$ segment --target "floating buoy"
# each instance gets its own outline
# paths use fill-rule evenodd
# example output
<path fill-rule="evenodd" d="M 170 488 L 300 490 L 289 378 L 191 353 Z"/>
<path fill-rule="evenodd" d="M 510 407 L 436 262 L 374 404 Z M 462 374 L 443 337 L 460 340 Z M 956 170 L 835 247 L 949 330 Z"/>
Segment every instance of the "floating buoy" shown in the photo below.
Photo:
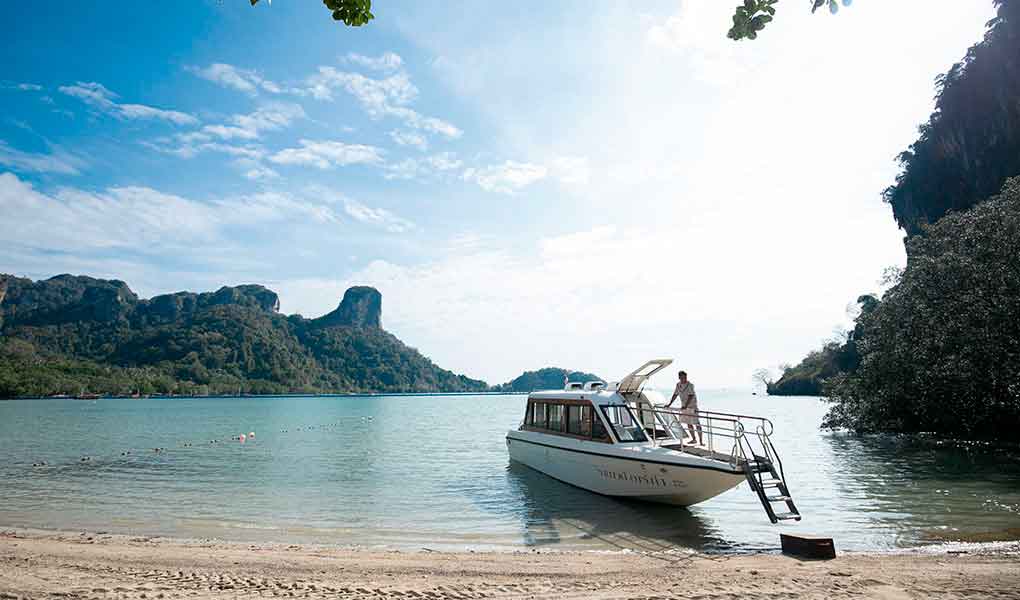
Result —
<path fill-rule="evenodd" d="M 251 438 L 255 438 L 255 432 L 251 432 L 247 435 Z"/>
<path fill-rule="evenodd" d="M 246 437 L 244 434 L 240 434 L 237 439 L 239 439 L 239 441 L 243 443 L 246 441 Z"/>

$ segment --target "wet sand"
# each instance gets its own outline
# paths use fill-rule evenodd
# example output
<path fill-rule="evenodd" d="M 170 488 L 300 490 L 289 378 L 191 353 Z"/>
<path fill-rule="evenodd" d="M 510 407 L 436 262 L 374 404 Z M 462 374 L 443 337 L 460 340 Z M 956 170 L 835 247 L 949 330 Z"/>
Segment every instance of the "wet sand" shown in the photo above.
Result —
<path fill-rule="evenodd" d="M 806 561 L 775 554 L 720 556 L 679 553 L 570 553 L 530 551 L 500 553 L 382 552 L 290 545 L 259 545 L 81 533 L 0 532 L 0 600 L 151 600 L 255 597 L 270 598 L 408 598 L 442 600 L 574 598 L 578 599 L 857 598 L 1020 598 L 1020 545 L 1011 544 L 994 551 L 979 550 L 950 554 L 899 553 L 843 555 L 832 561 Z"/>

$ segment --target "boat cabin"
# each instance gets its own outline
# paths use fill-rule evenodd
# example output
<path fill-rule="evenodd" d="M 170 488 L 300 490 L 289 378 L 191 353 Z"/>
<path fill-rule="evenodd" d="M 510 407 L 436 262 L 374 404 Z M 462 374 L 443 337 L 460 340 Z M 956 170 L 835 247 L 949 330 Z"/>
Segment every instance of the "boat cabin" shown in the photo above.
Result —
<path fill-rule="evenodd" d="M 569 390 L 558 392 L 535 392 L 529 396 L 524 419 L 521 426 L 522 430 L 611 444 L 618 443 L 647 442 L 648 437 L 631 407 L 626 404 L 621 396 L 614 392 L 606 392 L 592 386 L 588 392 Z"/>

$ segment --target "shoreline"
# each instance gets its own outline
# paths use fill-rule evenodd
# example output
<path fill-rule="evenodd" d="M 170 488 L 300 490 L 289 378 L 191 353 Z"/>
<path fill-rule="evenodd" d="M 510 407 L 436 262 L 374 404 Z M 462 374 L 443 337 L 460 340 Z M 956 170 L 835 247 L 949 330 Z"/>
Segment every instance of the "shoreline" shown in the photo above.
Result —
<path fill-rule="evenodd" d="M 1020 543 L 1007 543 L 996 550 L 987 544 L 969 551 L 943 552 L 840 553 L 833 561 L 804 560 L 776 553 L 709 555 L 690 552 L 624 552 L 523 550 L 512 552 L 375 551 L 285 543 L 259 544 L 90 533 L 60 533 L 31 530 L 0 530 L 0 599 L 77 598 L 92 600 L 143 600 L 177 598 L 235 598 L 239 596 L 370 599 L 395 597 L 445 599 L 490 598 L 658 598 L 662 599 L 731 597 L 752 598 L 905 598 L 930 596 L 1020 598 Z"/>
<path fill-rule="evenodd" d="M 347 392 L 325 393 L 291 393 L 269 394 L 241 394 L 177 395 L 155 394 L 140 396 L 101 395 L 96 398 L 80 398 L 68 395 L 40 396 L 0 397 L 0 401 L 43 400 L 69 400 L 84 401 L 109 400 L 141 400 L 152 399 L 156 400 L 177 399 L 273 398 L 335 397 L 340 398 L 375 397 L 401 397 L 405 396 L 420 397 L 467 396 L 487 396 L 526 395 L 531 392 L 518 392 L 480 391 L 476 392 L 462 391 L 454 392 Z"/>

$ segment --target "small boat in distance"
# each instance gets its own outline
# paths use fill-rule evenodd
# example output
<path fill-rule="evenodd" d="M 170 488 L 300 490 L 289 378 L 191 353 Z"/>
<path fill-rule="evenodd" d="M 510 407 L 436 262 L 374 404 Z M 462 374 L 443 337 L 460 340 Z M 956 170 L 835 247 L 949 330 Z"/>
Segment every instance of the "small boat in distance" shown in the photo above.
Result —
<path fill-rule="evenodd" d="M 643 388 L 649 377 L 673 363 L 670 359 L 660 359 L 647 362 L 618 382 L 567 382 L 563 390 L 531 392 L 520 428 L 508 432 L 506 439 L 510 459 L 564 482 L 600 494 L 689 507 L 714 497 L 747 480 L 772 522 L 802 519 L 787 488 L 781 460 L 772 442 L 773 425 L 767 418 L 699 410 L 698 423 L 704 434 L 704 444 L 685 443 L 679 410 L 664 408 L 665 400 L 661 394 Z M 776 505 L 785 505 L 786 511 L 776 512 Z"/>

